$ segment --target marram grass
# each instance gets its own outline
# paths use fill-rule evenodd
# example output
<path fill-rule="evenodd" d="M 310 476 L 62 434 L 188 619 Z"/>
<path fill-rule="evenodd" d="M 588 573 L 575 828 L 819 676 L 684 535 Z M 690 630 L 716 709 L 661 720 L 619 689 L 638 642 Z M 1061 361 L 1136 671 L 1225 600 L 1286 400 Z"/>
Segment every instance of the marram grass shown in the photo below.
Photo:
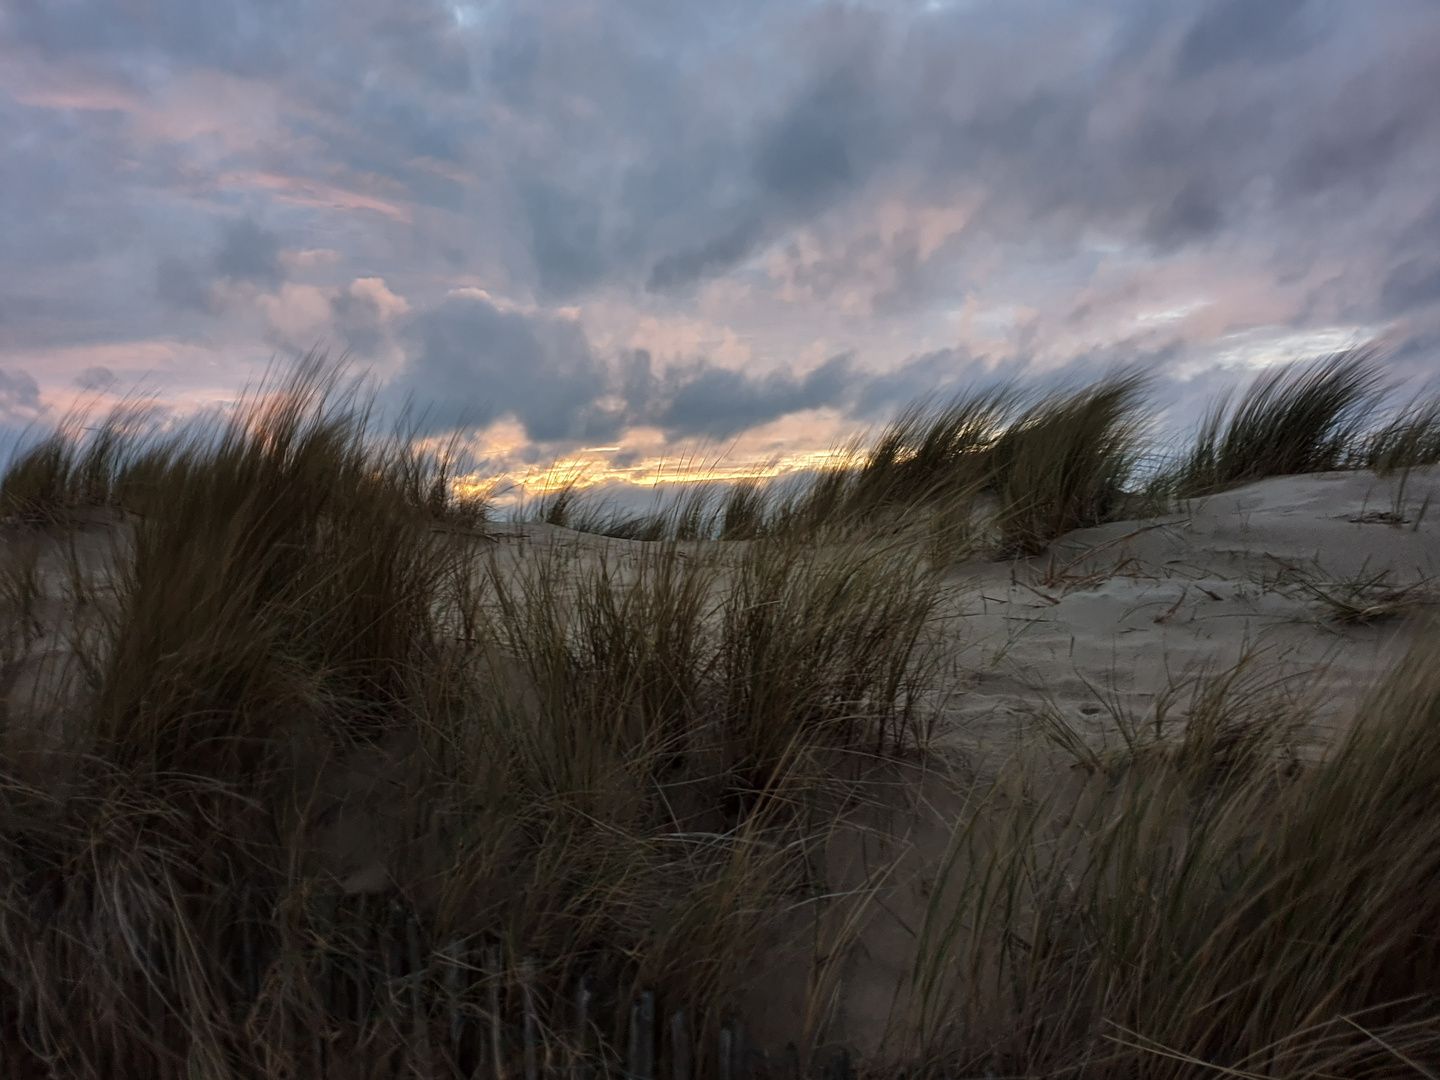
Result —
<path fill-rule="evenodd" d="M 1129 375 L 1037 401 L 1006 391 L 917 406 L 805 487 L 697 490 L 649 520 L 589 518 L 582 493 L 544 512 L 651 543 L 500 544 L 486 532 L 484 506 L 454 497 L 449 458 L 376 433 L 366 400 L 315 357 L 223 418 L 168 432 L 119 414 L 95 436 L 69 426 L 16 460 L 0 485 L 12 539 L 0 579 L 6 677 L 41 662 L 69 665 L 10 707 L 0 745 L 0 1072 L 8 1076 L 627 1075 L 643 1010 L 657 1007 L 658 1072 L 672 1076 L 690 1045 L 690 1080 L 717 1079 L 744 991 L 807 906 L 829 901 L 825 846 L 876 802 L 878 773 L 926 763 L 941 593 L 939 549 L 1026 556 L 1068 530 L 1134 512 L 1145 416 L 1142 382 Z M 1351 734 L 1322 761 L 1303 765 L 1285 745 L 1296 717 L 1255 698 L 1233 672 L 1197 680 L 1183 701 L 1186 725 L 1134 720 L 1123 754 L 1078 759 L 1073 783 L 1057 787 L 1021 767 L 967 793 L 891 1010 L 890 1034 L 861 1069 L 883 1075 L 1394 1077 L 1432 1074 L 1440 1061 L 1440 973 L 1436 964 L 1440 686 L 1423 650 L 1376 691 Z M 1182 495 L 1305 467 L 1411 468 L 1431 459 L 1435 411 L 1424 403 L 1372 424 L 1378 384 L 1370 358 L 1352 355 L 1264 378 L 1232 411 L 1217 413 L 1168 481 Z M 806 1016 L 822 1015 L 848 954 L 815 946 Z M 844 1034 L 806 1023 L 793 1058 L 743 1059 L 778 1074 Z M 77 538 L 100 520 L 112 545 L 86 557 Z"/>

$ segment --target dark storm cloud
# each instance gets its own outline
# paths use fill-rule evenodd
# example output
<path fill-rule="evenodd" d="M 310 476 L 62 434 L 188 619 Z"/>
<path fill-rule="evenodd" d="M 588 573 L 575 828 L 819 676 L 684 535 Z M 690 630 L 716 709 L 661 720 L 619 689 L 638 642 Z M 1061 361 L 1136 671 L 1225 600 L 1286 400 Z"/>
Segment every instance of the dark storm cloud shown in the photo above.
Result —
<path fill-rule="evenodd" d="M 1314 0 L 1117 3 L 1087 10 L 1033 0 L 921 16 L 899 4 L 892 11 L 771 6 L 726 17 L 695 11 L 659 18 L 617 5 L 586 7 L 476 5 L 468 34 L 444 5 L 360 4 L 341 19 L 323 17 L 325 5 L 287 14 L 273 3 L 234 1 L 145 16 L 124 5 L 22 3 L 9 20 L 14 37 L 54 53 L 151 54 L 239 73 L 283 73 L 308 100 L 286 123 L 346 166 L 395 177 L 417 202 L 458 213 L 469 205 L 464 184 L 413 164 L 418 157 L 508 174 L 512 239 L 528 247 L 538 292 L 562 300 L 627 279 L 664 291 L 725 273 L 763 246 L 887 177 L 934 189 L 977 186 L 987 190 L 986 216 L 1012 230 L 1066 231 L 1082 222 L 1134 223 L 1138 236 L 1167 249 L 1214 235 L 1235 221 L 1244 189 L 1269 173 L 1304 191 L 1401 153 L 1419 126 L 1433 125 L 1430 87 L 1392 86 L 1317 123 L 1325 93 L 1367 71 L 1362 55 L 1343 76 L 1330 69 L 1358 19 L 1392 19 Z M 716 112 L 712 86 L 756 39 L 735 39 L 736 28 L 756 19 L 782 42 L 771 63 L 730 92 L 731 108 Z M 529 135 L 513 144 L 490 129 L 486 104 L 502 100 Z M 1314 89 L 1308 122 L 1290 125 L 1285 100 Z M 1097 130 L 1096 116 L 1118 110 L 1132 119 Z M 1271 71 L 1287 64 L 1293 75 L 1278 87 Z"/>
<path fill-rule="evenodd" d="M 1396 245 L 1393 265 L 1383 280 L 1378 296 L 1380 311 L 1391 316 L 1402 316 L 1413 311 L 1440 306 L 1440 198 L 1437 198 L 1426 211 L 1416 218 L 1405 232 L 1403 241 Z"/>
<path fill-rule="evenodd" d="M 284 275 L 279 261 L 280 239 L 276 233 L 261 228 L 253 219 L 244 218 L 225 227 L 222 244 L 214 259 L 214 268 L 219 275 L 237 281 L 246 281 L 263 286 L 273 288 L 283 280 Z"/>
<path fill-rule="evenodd" d="M 837 193 L 859 181 L 865 171 L 870 148 L 864 144 L 874 142 L 878 129 L 874 89 L 861 74 L 853 70 L 843 70 L 823 77 L 761 134 L 756 149 L 755 169 L 765 191 L 790 207 L 811 215 Z"/>
<path fill-rule="evenodd" d="M 543 181 L 536 181 L 523 194 L 524 213 L 531 231 L 531 248 L 538 273 L 540 289 L 549 296 L 567 297 L 601 280 L 606 268 L 600 245 L 599 207 L 591 201 L 574 195 Z"/>
<path fill-rule="evenodd" d="M 1387 277 L 1381 291 L 1381 302 L 1385 311 L 1391 314 L 1402 314 L 1415 308 L 1426 307 L 1440 303 L 1440 257 L 1433 256 L 1410 259 L 1394 268 Z"/>
<path fill-rule="evenodd" d="M 386 326 L 385 314 L 370 295 L 347 290 L 340 293 L 331 300 L 335 333 L 348 352 L 358 357 L 370 357 L 376 354 L 385 338 Z"/>
<path fill-rule="evenodd" d="M 1195 75 L 1207 72 L 1218 66 L 1243 61 L 1263 63 L 1303 51 L 1311 35 L 1301 23 L 1301 16 L 1309 4 L 1309 0 L 1223 0 L 1204 9 L 1182 40 L 1178 53 L 1178 65 L 1182 75 Z"/>
<path fill-rule="evenodd" d="M 741 222 L 726 232 L 707 241 L 697 248 L 666 255 L 656 262 L 649 277 L 646 287 L 653 291 L 661 291 L 688 284 L 705 277 L 724 272 L 749 254 L 763 234 L 763 227 L 759 218 L 751 217 Z"/>
<path fill-rule="evenodd" d="M 428 82 L 437 89 L 449 94 L 461 93 L 471 88 L 471 71 L 469 55 L 455 32 L 453 21 L 446 18 L 445 12 L 416 6 L 397 9 L 392 17 L 382 19 L 376 27 L 376 36 L 386 44 L 388 57 L 411 74 Z"/>
<path fill-rule="evenodd" d="M 506 413 L 516 415 L 533 439 L 545 441 L 613 436 L 616 424 L 594 404 L 605 391 L 606 371 L 579 327 L 570 322 L 501 309 L 481 295 L 457 295 L 415 318 L 409 332 L 413 346 L 412 359 L 392 384 L 392 392 L 409 396 L 434 428 L 466 423 L 480 425 Z"/>
<path fill-rule="evenodd" d="M 1275 131 L 1280 118 L 1266 65 L 1290 60 L 1317 46 L 1317 20 L 1308 18 L 1304 3 L 1277 0 L 1273 13 L 1266 4 L 1118 5 L 1112 10 L 1113 38 L 1088 52 L 1065 40 L 1094 40 L 1098 13 L 1040 3 L 970 9 L 932 18 L 902 34 L 872 13 L 835 14 L 827 28 L 829 45 L 771 109 L 762 108 L 730 147 L 739 172 L 717 171 L 714 184 L 691 183 L 697 228 L 720 206 L 728 211 L 695 242 L 665 251 L 650 264 L 649 287 L 660 290 L 723 274 L 763 245 L 877 184 L 985 191 L 982 219 L 1004 230 L 1062 242 L 1080 225 L 1104 224 L 1167 250 L 1223 231 L 1247 187 L 1300 151 Z M 1243 62 L 1254 75 L 1216 74 L 1226 82 L 1195 91 L 1196 82 L 1219 67 Z M 1138 31 L 1162 9 L 1173 32 Z M 1124 124 L 1095 122 L 1106 113 L 1128 117 Z M 1047 27 L 1026 39 L 1018 27 Z"/>
<path fill-rule="evenodd" d="M 817 75 L 773 116 L 761 117 L 743 142 L 731 150 L 741 167 L 736 175 L 719 174 L 728 186 L 739 183 L 747 193 L 730 221 L 694 245 L 665 253 L 652 264 L 646 286 L 653 290 L 671 289 L 725 273 L 764 243 L 794 224 L 813 218 L 866 182 L 881 162 L 892 130 L 900 130 L 885 110 L 896 103 L 876 84 L 872 61 L 852 46 L 851 55 L 829 61 L 836 66 Z"/>
<path fill-rule="evenodd" d="M 399 389 L 488 416 L 513 411 L 536 439 L 607 438 L 633 422 L 715 437 L 820 404 L 868 412 L 947 380 L 983 377 L 982 347 L 920 344 L 905 328 L 972 295 L 1066 311 L 1113 251 L 1162 269 L 1194 253 L 1223 252 L 1246 280 L 1302 278 L 1315 267 L 1338 266 L 1324 287 L 1275 317 L 1295 326 L 1403 321 L 1411 341 L 1431 340 L 1439 324 L 1440 265 L 1418 209 L 1432 201 L 1440 148 L 1440 9 L 1430 0 L 1122 0 L 1084 5 L 1058 0 L 938 4 L 746 3 L 680 6 L 573 0 L 564 3 L 221 0 L 215 3 L 16 0 L 0 9 L 0 64 L 31 75 L 0 78 L 0 228 L 8 243 L 0 290 L 7 342 L 54 344 L 183 334 L 251 340 L 268 332 L 245 296 L 279 293 L 292 280 L 323 286 L 337 338 L 368 354 L 390 338 L 382 313 L 345 283 L 378 276 L 414 306 Z M 893 343 L 887 372 L 834 361 L 807 375 L 759 374 L 673 357 L 643 376 L 615 345 L 592 346 L 577 323 L 546 314 L 547 304 L 620 302 L 656 319 L 690 311 L 692 288 L 732 276 L 758 299 L 726 315 L 739 337 L 759 340 L 801 309 L 774 295 L 794 285 L 831 352 L 848 346 L 830 301 L 853 296 Z M 919 233 L 906 214 L 966 203 L 968 219 L 944 244 L 877 240 L 876 207 L 899 206 L 901 232 Z M 540 307 L 527 315 L 446 290 L 469 281 Z M 286 253 L 333 250 L 333 270 L 297 269 Z M 1090 344 L 1073 344 L 1067 362 L 1083 368 Z"/>
<path fill-rule="evenodd" d="M 839 403 L 852 394 L 856 383 L 849 356 L 836 356 L 801 377 L 786 371 L 759 376 L 720 367 L 703 358 L 656 373 L 652 355 L 640 349 L 608 362 L 598 355 L 575 322 L 499 308 L 485 296 L 461 294 L 416 317 L 406 331 L 414 346 L 411 360 L 391 385 L 392 404 L 403 396 L 432 429 L 482 425 L 507 414 L 523 423 L 530 438 L 543 442 L 608 440 L 636 423 L 662 428 L 671 438 L 707 437 L 726 438 L 743 430 L 798 411 Z"/>
<path fill-rule="evenodd" d="M 634 353 L 626 366 L 624 389 L 630 420 L 660 426 L 672 439 L 698 436 L 725 439 L 747 429 L 793 413 L 843 402 L 853 391 L 855 380 L 849 355 L 835 356 L 801 377 L 785 371 L 756 376 L 703 361 L 674 368 L 658 379 L 651 372 L 651 357 L 645 352 Z"/>
<path fill-rule="evenodd" d="M 203 272 L 199 266 L 180 258 L 166 257 L 161 260 L 156 269 L 156 292 L 161 299 L 178 308 L 187 308 L 202 312 L 210 312 L 212 305 L 210 288 L 214 281 L 214 276 Z"/>
<path fill-rule="evenodd" d="M 194 260 L 171 256 L 160 259 L 156 272 L 156 291 L 161 298 L 175 307 L 209 311 L 214 307 L 213 285 L 220 281 L 245 282 L 266 290 L 273 290 L 283 284 L 285 273 L 280 261 L 281 241 L 278 234 L 263 228 L 250 217 L 222 224 L 218 250 L 208 259 Z"/>

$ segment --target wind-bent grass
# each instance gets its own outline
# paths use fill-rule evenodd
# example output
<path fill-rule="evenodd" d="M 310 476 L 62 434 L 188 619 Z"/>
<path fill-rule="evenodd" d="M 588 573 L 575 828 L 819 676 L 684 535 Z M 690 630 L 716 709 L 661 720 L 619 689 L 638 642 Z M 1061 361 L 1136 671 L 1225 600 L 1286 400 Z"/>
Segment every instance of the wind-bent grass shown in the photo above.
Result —
<path fill-rule="evenodd" d="M 1440 827 L 1429 794 L 1440 775 L 1435 732 L 1440 720 L 1440 685 L 1426 644 L 1367 705 L 1357 725 L 1328 760 L 1296 771 L 1253 770 L 1218 788 L 1210 778 L 1219 761 L 1181 753 L 1135 758 L 1121 777 L 1101 772 L 1072 794 L 1042 794 L 1020 782 L 975 803 L 959 828 L 925 923 L 909 998 L 908 1052 L 939 1072 L 990 1070 L 1001 1075 L 1156 1076 L 1406 1076 L 1440 1054 L 1440 972 L 1433 931 L 1440 909 Z"/>
<path fill-rule="evenodd" d="M 573 1053 L 612 1069 L 624 1033 L 611 1027 L 578 1036 L 558 1010 L 582 973 L 615 1005 L 648 988 L 713 1028 L 813 872 L 813 836 L 834 823 L 864 758 L 914 745 L 935 584 L 905 552 L 858 544 L 817 550 L 770 539 L 705 554 L 662 544 L 630 558 L 494 549 L 452 501 L 443 457 L 418 455 L 407 441 L 372 438 L 366 404 L 318 360 L 248 398 L 229 420 L 147 443 L 143 455 L 114 454 L 113 486 L 142 493 L 99 587 L 70 599 L 65 632 L 77 647 L 74 674 L 49 706 L 61 737 L 38 755 L 10 724 L 0 749 L 0 1052 L 10 1074 L 203 1077 L 368 1074 L 406 1057 L 424 1073 L 454 1054 L 474 1063 L 482 1016 L 503 1036 L 488 1052 L 519 1068 L 521 1026 L 543 1023 L 548 1053 Z M 520 971 L 527 982 L 491 1013 L 483 995 Z"/>
<path fill-rule="evenodd" d="M 945 534 L 943 545 L 959 553 L 979 546 L 986 527 L 978 507 L 984 498 L 1000 504 L 993 527 L 1003 555 L 1033 554 L 1067 530 L 1104 521 L 1135 501 L 1126 490 L 1138 458 L 1144 379 L 1134 374 L 1111 377 L 1092 387 L 1047 397 L 1025 408 L 1015 391 L 985 391 L 941 404 L 923 401 L 907 409 L 880 431 L 868 447 L 858 440 L 837 456 L 840 460 L 785 490 L 757 480 L 740 481 L 717 491 L 696 484 L 670 508 L 643 515 L 615 515 L 598 507 L 587 513 L 576 509 L 585 497 L 570 484 L 540 504 L 537 520 L 617 537 L 651 540 L 684 536 L 739 540 L 781 536 L 817 540 L 912 531 Z"/>
<path fill-rule="evenodd" d="M 1413 400 L 1370 436 L 1359 455 L 1365 466 L 1383 474 L 1413 467 L 1440 464 L 1440 395 Z"/>
<path fill-rule="evenodd" d="M 62 418 L 53 432 L 20 451 L 10 462 L 0 483 L 0 516 L 36 523 L 59 521 L 76 509 L 115 505 L 121 498 L 120 477 L 137 466 L 152 435 L 151 417 L 143 403 L 122 402 L 92 430 L 87 430 L 83 415 L 74 412 Z"/>
<path fill-rule="evenodd" d="M 1131 375 L 1030 404 L 1000 393 L 909 411 L 843 465 L 790 492 L 741 484 L 721 499 L 701 486 L 652 516 L 592 518 L 571 490 L 547 502 L 543 516 L 661 542 L 642 545 L 500 546 L 477 527 L 483 508 L 454 498 L 447 456 L 374 435 L 366 403 L 313 357 L 287 382 L 252 394 L 229 420 L 160 435 L 118 421 L 89 442 L 65 431 L 11 468 L 0 498 L 43 541 L 84 505 L 118 505 L 115 548 L 93 584 L 73 574 L 62 625 L 50 625 L 37 561 L 16 547 L 0 579 L 11 627 L 0 653 L 6 677 L 42 637 L 68 637 L 76 659 L 30 733 L 13 713 L 0 740 L 0 1053 L 7 1075 L 257 1077 L 486 1070 L 521 1075 L 538 1028 L 551 1070 L 621 1074 L 628 1002 L 651 989 L 712 1036 L 790 910 L 827 889 L 820 840 L 844 820 L 875 759 L 923 748 L 938 584 L 916 544 L 976 542 L 976 508 L 992 506 L 994 547 L 1014 555 L 1130 509 L 1143 385 Z M 1440 1059 L 1440 817 L 1440 676 L 1417 654 L 1325 761 L 1304 766 L 1283 750 L 1292 716 L 1233 672 L 1194 678 L 1178 735 L 1163 700 L 1145 722 L 1117 716 L 1125 753 L 1101 756 L 1057 723 L 1050 730 L 1090 772 L 1064 784 L 1020 772 L 968 806 L 933 885 L 891 1050 L 912 1075 L 1395 1076 Z M 1359 426 L 1373 377 L 1361 356 L 1262 381 L 1196 453 L 1207 486 L 1227 460 L 1262 470 L 1284 462 L 1417 461 L 1434 425 L 1418 405 L 1373 438 Z M 580 1031 L 562 1007 L 577 984 L 596 988 L 610 1010 Z"/>
<path fill-rule="evenodd" d="M 1381 378 L 1374 349 L 1349 350 L 1308 365 L 1279 367 L 1259 377 L 1232 408 L 1227 397 L 1214 405 L 1201 425 L 1193 445 L 1170 474 L 1173 492 L 1180 497 L 1199 495 L 1264 477 L 1328 471 L 1351 465 L 1365 437 L 1366 423 L 1378 405 Z"/>
<path fill-rule="evenodd" d="M 28 521 L 51 521 L 70 501 L 71 477 L 75 467 L 73 441 L 62 433 L 56 433 L 21 452 L 8 466 L 0 486 L 0 508 L 5 516 Z"/>
<path fill-rule="evenodd" d="M 1107 378 L 1092 388 L 1048 398 L 1027 409 L 997 439 L 991 451 L 993 486 L 1000 500 L 998 522 L 1003 550 L 1012 554 L 1035 554 L 1066 531 L 1112 519 L 1126 503 L 1126 489 L 1139 455 L 1140 415 L 1144 378 L 1138 373 Z"/>
<path fill-rule="evenodd" d="M 1188 447 L 1141 481 L 1139 463 L 1162 452 L 1146 447 L 1145 379 L 1137 372 L 1112 375 L 1090 386 L 1029 401 L 1015 389 L 979 392 L 939 404 L 922 400 L 904 411 L 869 440 L 857 439 L 836 456 L 837 463 L 782 485 L 750 480 L 729 485 L 696 483 L 669 506 L 644 514 L 622 514 L 586 504 L 585 493 L 573 482 L 540 503 L 538 520 L 630 539 L 715 538 L 737 540 L 783 535 L 813 540 L 860 535 L 929 534 L 932 556 L 942 562 L 982 550 L 1005 557 L 1034 555 L 1063 533 L 1272 476 L 1355 468 L 1389 472 L 1440 463 L 1440 398 L 1417 399 L 1377 425 L 1385 391 L 1376 350 L 1355 348 L 1311 363 L 1282 366 L 1259 377 L 1235 403 L 1228 395 L 1214 404 Z"/>

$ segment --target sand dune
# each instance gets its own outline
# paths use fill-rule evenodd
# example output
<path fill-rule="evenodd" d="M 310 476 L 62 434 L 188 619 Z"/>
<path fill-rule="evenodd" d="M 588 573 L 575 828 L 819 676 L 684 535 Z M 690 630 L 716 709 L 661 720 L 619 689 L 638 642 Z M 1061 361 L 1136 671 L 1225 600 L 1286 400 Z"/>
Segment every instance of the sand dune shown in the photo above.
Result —
<path fill-rule="evenodd" d="M 1440 473 L 1428 469 L 1404 477 L 1352 472 L 1273 478 L 1196 501 L 1185 512 L 1153 521 L 1120 522 L 1069 534 L 1043 556 L 1020 563 L 969 563 L 954 569 L 957 665 L 963 688 L 945 706 L 950 742 L 975 749 L 1003 742 L 1043 696 L 1102 744 L 1111 718 L 1107 700 L 1144 715 L 1164 688 L 1203 669 L 1217 670 L 1254 653 L 1254 664 L 1308 697 L 1324 717 L 1341 721 L 1376 677 L 1408 647 L 1440 584 Z"/>
<path fill-rule="evenodd" d="M 766 957 L 745 1004 L 757 1048 L 778 1052 L 795 1033 L 822 1024 L 865 1054 L 879 1049 L 914 948 L 914 928 L 925 903 L 926 882 L 945 848 L 963 794 L 960 773 L 982 780 L 1021 751 L 1052 762 L 1060 785 L 1078 750 L 1056 739 L 1057 723 L 1098 755 L 1121 745 L 1123 724 L 1154 717 L 1157 703 L 1167 703 L 1172 723 L 1184 724 L 1187 688 L 1198 676 L 1223 672 L 1245 658 L 1247 684 L 1276 708 L 1293 701 L 1311 724 L 1303 746 L 1318 755 L 1382 673 L 1414 643 L 1440 595 L 1440 502 L 1440 468 L 1392 476 L 1347 472 L 1269 479 L 1199 500 L 1164 518 L 1120 522 L 1068 534 L 1039 557 L 1016 561 L 966 560 L 945 572 L 946 600 L 936 623 L 939 679 L 933 756 L 918 772 L 897 765 L 895 802 L 836 838 L 829 853 L 834 895 L 865 894 L 864 915 L 836 932 L 832 984 L 817 998 L 811 943 Z M 76 575 L 102 577 L 119 531 L 116 518 L 99 518 L 61 537 L 12 527 L 4 547 L 13 567 L 34 566 L 47 632 L 24 659 L 7 665 L 3 699 L 11 731 L 24 724 L 29 704 L 73 672 L 59 608 Z M 386 888 L 390 879 L 382 819 L 395 811 L 376 795 L 378 778 L 352 769 L 333 799 L 336 820 L 353 811 L 362 826 L 333 852 L 338 878 L 363 891 Z M 602 555 L 621 572 L 645 546 L 535 523 L 494 526 L 488 546 L 504 567 L 556 552 L 591 566 Z M 828 1015 L 806 1017 L 823 997 Z M 5 606 L 14 631 L 20 614 Z"/>

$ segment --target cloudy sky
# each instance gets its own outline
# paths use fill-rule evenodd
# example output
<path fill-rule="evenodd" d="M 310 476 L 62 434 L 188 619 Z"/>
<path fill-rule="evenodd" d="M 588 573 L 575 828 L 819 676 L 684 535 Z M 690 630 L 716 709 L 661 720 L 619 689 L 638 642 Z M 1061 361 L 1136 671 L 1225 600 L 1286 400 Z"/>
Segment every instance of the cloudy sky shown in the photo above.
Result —
<path fill-rule="evenodd" d="M 1396 374 L 1420 380 L 1440 366 L 1440 9 L 1436 0 L 765 0 L 332 0 L 2 0 L 0 17 L 0 420 L 11 430 L 137 387 L 180 410 L 231 395 L 271 361 L 320 343 L 373 373 L 387 401 L 412 400 L 436 431 L 462 422 L 496 469 L 587 453 L 601 472 L 623 473 L 683 452 L 723 452 L 743 461 L 812 451 L 922 395 L 1003 379 L 1065 381 L 1133 362 L 1154 370 L 1156 401 L 1184 419 L 1218 386 L 1266 364 L 1380 337 Z"/>

